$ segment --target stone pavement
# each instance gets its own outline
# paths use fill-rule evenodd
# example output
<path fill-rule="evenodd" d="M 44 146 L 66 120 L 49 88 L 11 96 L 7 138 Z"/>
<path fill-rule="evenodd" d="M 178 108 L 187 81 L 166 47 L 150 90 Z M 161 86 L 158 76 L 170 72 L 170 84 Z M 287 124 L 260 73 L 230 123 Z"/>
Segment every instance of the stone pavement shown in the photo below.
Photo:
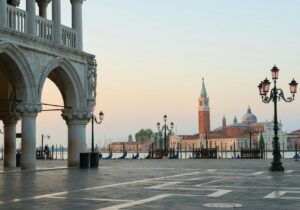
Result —
<path fill-rule="evenodd" d="M 287 209 L 295 210 L 300 209 L 300 162 L 284 159 L 285 172 L 268 172 L 270 160 L 243 160 L 230 159 L 226 160 L 102 160 L 99 169 L 90 169 L 66 168 L 66 161 L 38 161 L 38 171 L 4 170 L 0 167 L 0 209 L 57 209 L 88 210 L 141 209 L 220 209 L 224 208 L 231 209 L 247 209 L 251 210 L 270 209 L 276 209 L 280 210 Z"/>

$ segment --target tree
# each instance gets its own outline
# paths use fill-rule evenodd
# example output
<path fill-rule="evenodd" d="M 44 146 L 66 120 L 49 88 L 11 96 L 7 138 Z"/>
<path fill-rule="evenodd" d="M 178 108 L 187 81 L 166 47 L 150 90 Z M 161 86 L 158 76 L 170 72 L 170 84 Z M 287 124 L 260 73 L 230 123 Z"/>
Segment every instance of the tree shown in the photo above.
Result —
<path fill-rule="evenodd" d="M 128 140 L 128 142 L 133 142 L 133 138 L 132 135 L 129 135 Z"/>
<path fill-rule="evenodd" d="M 150 129 L 141 129 L 140 131 L 135 134 L 135 136 L 136 142 L 141 143 L 148 142 L 146 141 L 151 141 L 153 137 L 153 133 L 154 134 L 152 130 Z"/>

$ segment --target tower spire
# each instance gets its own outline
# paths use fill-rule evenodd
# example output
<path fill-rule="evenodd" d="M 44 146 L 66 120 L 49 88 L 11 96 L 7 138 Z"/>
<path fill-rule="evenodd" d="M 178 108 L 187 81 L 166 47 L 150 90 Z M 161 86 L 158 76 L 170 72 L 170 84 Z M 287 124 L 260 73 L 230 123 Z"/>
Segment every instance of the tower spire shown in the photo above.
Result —
<path fill-rule="evenodd" d="M 207 97 L 207 94 L 204 81 L 204 78 L 202 78 L 202 86 L 201 93 L 201 97 Z"/>
<path fill-rule="evenodd" d="M 200 138 L 208 132 L 210 131 L 210 114 L 209 99 L 207 96 L 207 94 L 204 82 L 204 78 L 202 78 L 202 87 L 201 94 L 199 98 L 198 116 L 198 120 L 199 132 Z"/>

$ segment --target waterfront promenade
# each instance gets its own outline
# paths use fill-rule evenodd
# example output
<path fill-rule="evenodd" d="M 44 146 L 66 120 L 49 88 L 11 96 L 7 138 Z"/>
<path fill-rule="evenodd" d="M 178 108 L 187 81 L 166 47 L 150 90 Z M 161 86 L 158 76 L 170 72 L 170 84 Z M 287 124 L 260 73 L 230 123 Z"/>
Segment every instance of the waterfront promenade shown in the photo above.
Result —
<path fill-rule="evenodd" d="M 99 169 L 66 168 L 67 161 L 38 161 L 36 171 L 2 170 L 3 161 L 0 161 L 0 209 L 54 209 L 90 210 L 104 209 L 108 210 L 119 209 L 220 209 L 224 207 L 242 209 L 276 209 L 280 210 L 287 209 L 299 209 L 300 203 L 300 161 L 296 162 L 288 159 L 284 159 L 285 172 L 268 172 L 270 160 L 244 160 L 228 159 L 226 160 L 113 160 L 101 161 Z"/>

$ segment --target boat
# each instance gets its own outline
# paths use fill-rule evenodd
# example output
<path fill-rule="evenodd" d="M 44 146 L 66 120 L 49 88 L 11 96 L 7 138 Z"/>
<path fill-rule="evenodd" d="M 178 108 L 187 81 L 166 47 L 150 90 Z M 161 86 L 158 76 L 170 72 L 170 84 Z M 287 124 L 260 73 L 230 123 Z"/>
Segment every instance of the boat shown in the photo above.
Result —
<path fill-rule="evenodd" d="M 297 161 L 300 159 L 300 158 L 299 154 L 295 154 L 293 157 L 294 160 Z"/>
<path fill-rule="evenodd" d="M 120 157 L 116 158 L 118 160 L 125 159 L 127 155 L 127 151 L 126 150 L 122 153 L 124 154 Z"/>
<path fill-rule="evenodd" d="M 112 159 L 113 154 L 112 153 L 111 151 L 107 157 L 103 157 L 100 159 L 104 160 L 108 160 Z"/>
<path fill-rule="evenodd" d="M 134 160 L 139 159 L 139 153 L 136 154 L 136 155 L 131 158 L 132 159 Z"/>

